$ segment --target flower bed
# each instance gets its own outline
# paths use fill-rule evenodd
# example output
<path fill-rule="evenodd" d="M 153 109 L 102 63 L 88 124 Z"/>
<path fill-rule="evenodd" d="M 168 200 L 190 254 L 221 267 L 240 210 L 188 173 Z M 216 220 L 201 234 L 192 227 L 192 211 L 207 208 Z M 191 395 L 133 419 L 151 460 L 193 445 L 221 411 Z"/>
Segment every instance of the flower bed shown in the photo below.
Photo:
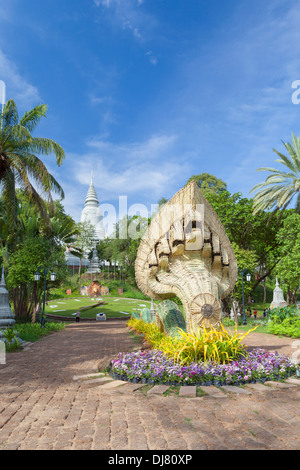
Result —
<path fill-rule="evenodd" d="M 140 351 L 132 353 L 119 353 L 118 357 L 112 361 L 111 374 L 113 378 L 137 383 L 154 384 L 161 383 L 169 385 L 198 385 L 202 386 L 213 385 L 238 385 L 246 383 L 264 382 L 268 380 L 280 380 L 294 374 L 296 370 L 296 365 L 287 357 L 281 356 L 277 353 L 271 353 L 262 349 L 257 349 L 250 352 L 247 357 L 227 364 L 199 363 L 192 363 L 184 366 L 169 359 L 160 350 L 154 350 Z"/>

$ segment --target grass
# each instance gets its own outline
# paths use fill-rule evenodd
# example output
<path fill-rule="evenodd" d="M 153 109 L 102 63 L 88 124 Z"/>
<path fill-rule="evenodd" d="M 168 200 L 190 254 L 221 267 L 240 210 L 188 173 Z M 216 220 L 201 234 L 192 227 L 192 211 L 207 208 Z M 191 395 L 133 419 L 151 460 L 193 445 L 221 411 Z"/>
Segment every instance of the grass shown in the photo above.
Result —
<path fill-rule="evenodd" d="M 45 313 L 48 314 L 68 317 L 72 317 L 81 307 L 91 306 L 97 302 L 97 300 L 101 298 L 105 303 L 105 305 L 101 305 L 81 312 L 81 318 L 96 318 L 96 313 L 105 313 L 107 318 L 112 317 L 126 317 L 130 318 L 130 315 L 137 309 L 141 309 L 145 306 L 150 308 L 151 302 L 149 301 L 137 299 L 128 299 L 121 297 L 104 296 L 91 299 L 90 297 L 80 296 L 76 299 L 72 298 L 67 298 L 49 301 L 45 308 Z"/>
<path fill-rule="evenodd" d="M 46 322 L 45 327 L 41 327 L 40 323 L 29 323 L 15 324 L 13 330 L 16 336 L 22 340 L 28 342 L 34 342 L 38 341 L 42 337 L 48 335 L 53 332 L 59 331 L 65 328 L 65 324 L 62 322 L 56 323 L 58 322 Z"/>

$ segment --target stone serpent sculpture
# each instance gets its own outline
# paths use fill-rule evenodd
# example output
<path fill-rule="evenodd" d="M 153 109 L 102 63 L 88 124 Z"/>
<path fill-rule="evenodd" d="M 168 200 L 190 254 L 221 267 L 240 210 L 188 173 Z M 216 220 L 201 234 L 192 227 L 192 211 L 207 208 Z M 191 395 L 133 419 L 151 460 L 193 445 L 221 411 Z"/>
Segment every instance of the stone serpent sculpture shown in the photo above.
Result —
<path fill-rule="evenodd" d="M 156 322 L 168 334 L 173 334 L 178 327 L 190 332 L 200 327 L 211 328 L 218 328 L 221 320 L 221 299 L 227 296 L 234 287 L 238 272 L 235 255 L 224 228 L 216 213 L 208 202 L 203 196 L 195 181 L 192 181 L 177 193 L 173 197 L 153 218 L 139 246 L 135 264 L 135 274 L 138 287 L 146 295 L 152 299 L 161 300 L 157 308 Z M 183 316 L 177 304 L 169 299 L 176 296 L 181 300 L 184 312 Z M 151 314 L 141 311 L 141 317 L 151 322 Z"/>

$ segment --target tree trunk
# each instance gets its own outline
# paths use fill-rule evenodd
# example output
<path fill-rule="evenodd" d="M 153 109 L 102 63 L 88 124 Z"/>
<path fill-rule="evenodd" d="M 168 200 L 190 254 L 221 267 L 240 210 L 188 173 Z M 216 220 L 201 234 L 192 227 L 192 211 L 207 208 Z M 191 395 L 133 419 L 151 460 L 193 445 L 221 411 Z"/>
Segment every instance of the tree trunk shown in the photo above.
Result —
<path fill-rule="evenodd" d="M 264 291 L 263 302 L 266 303 L 266 277 L 263 282 L 263 287 Z"/>
<path fill-rule="evenodd" d="M 238 326 L 239 321 L 238 323 L 238 301 L 234 300 L 232 303 L 233 312 L 234 314 L 235 322 Z"/>
<path fill-rule="evenodd" d="M 82 263 L 81 257 L 80 260 L 79 265 L 79 269 L 78 274 L 80 280 L 81 271 Z"/>
<path fill-rule="evenodd" d="M 269 276 L 278 263 L 279 263 L 280 259 L 278 259 L 274 265 L 264 274 L 257 279 L 255 283 L 252 287 L 250 294 L 254 291 L 259 284 Z"/>
<path fill-rule="evenodd" d="M 290 305 L 291 303 L 291 297 L 292 297 L 290 288 L 288 285 L 287 294 L 287 304 Z"/>
<path fill-rule="evenodd" d="M 227 298 L 226 298 L 222 299 L 222 300 L 224 311 L 229 318 L 230 315 L 230 309 L 228 303 Z"/>
<path fill-rule="evenodd" d="M 16 318 L 24 318 L 31 319 L 35 311 L 38 304 L 38 292 L 36 283 L 32 285 L 24 284 L 23 285 L 13 288 L 13 297 L 14 313 Z"/>

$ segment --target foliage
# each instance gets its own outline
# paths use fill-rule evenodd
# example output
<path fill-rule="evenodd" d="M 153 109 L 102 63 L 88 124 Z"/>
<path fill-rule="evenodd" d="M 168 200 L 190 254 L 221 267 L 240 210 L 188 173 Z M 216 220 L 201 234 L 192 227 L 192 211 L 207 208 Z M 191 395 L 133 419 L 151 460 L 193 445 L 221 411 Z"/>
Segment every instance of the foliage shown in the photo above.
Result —
<path fill-rule="evenodd" d="M 269 214 L 262 212 L 253 215 L 253 200 L 245 198 L 244 199 L 240 193 L 230 194 L 227 190 L 219 193 L 206 195 L 206 197 L 218 215 L 232 244 L 234 244 L 235 248 L 236 257 L 239 258 L 239 253 L 246 249 L 252 261 L 256 256 L 256 264 L 250 272 L 253 276 L 255 271 L 255 280 L 252 275 L 251 289 L 251 293 L 257 286 L 271 274 L 279 260 L 279 243 L 276 237 L 277 232 L 283 222 L 286 214 L 276 214 L 270 219 Z M 252 268 L 247 265 L 238 267 L 251 269 Z M 248 289 L 248 284 L 244 286 Z M 247 298 L 248 292 L 245 293 Z"/>
<path fill-rule="evenodd" d="M 283 321 L 283 320 L 287 318 L 300 317 L 300 308 L 294 305 L 290 305 L 292 306 L 280 307 L 279 307 L 269 310 L 268 314 L 268 318 L 276 323 L 279 323 Z"/>
<path fill-rule="evenodd" d="M 296 213 L 290 212 L 283 221 L 283 225 L 276 235 L 276 240 L 278 241 L 280 254 L 280 259 L 275 272 L 280 277 L 281 285 L 288 295 L 288 303 L 294 303 L 296 299 L 296 295 L 299 289 L 300 271 L 300 215 Z"/>
<path fill-rule="evenodd" d="M 235 243 L 241 248 L 247 250 L 255 251 L 258 257 L 264 261 L 264 255 L 270 247 L 274 248 L 274 239 L 279 226 L 281 222 L 279 215 L 270 220 L 268 213 L 253 214 L 253 199 L 243 198 L 241 193 L 236 193 L 232 194 L 228 191 L 224 191 L 216 194 L 209 194 L 205 196 L 216 212 L 222 223 L 231 242 Z"/>
<path fill-rule="evenodd" d="M 50 322 L 46 321 L 45 327 L 41 328 L 40 324 L 36 323 L 16 324 L 16 328 L 19 338 L 27 342 L 34 342 L 38 340 L 42 337 L 47 335 L 53 332 L 59 331 L 65 328 L 65 324 L 61 322 Z"/>
<path fill-rule="evenodd" d="M 293 305 L 285 307 L 281 308 L 275 308 L 271 310 L 268 315 L 269 321 L 267 329 L 268 333 L 279 335 L 283 335 L 291 337 L 300 338 L 300 309 Z"/>
<path fill-rule="evenodd" d="M 41 271 L 41 280 L 38 282 L 34 281 L 34 275 L 39 268 L 51 268 L 55 270 L 57 276 L 56 285 L 65 277 L 67 268 L 65 266 L 64 252 L 61 247 L 53 245 L 52 241 L 43 237 L 34 237 L 36 238 L 28 239 L 18 246 L 18 250 L 11 254 L 10 259 L 11 265 L 8 272 L 7 279 L 7 286 L 11 289 L 14 305 L 14 312 L 16 316 L 24 316 L 31 317 L 33 314 L 42 294 L 44 286 L 44 276 Z M 50 276 L 50 269 L 48 275 L 48 280 Z M 48 288 L 49 288 L 50 281 L 48 281 Z"/>
<path fill-rule="evenodd" d="M 300 338 L 300 315 L 293 317 L 288 317 L 284 319 L 280 322 L 278 322 L 278 320 L 275 316 L 273 319 L 268 325 L 268 333 L 287 336 L 289 337 Z"/>
<path fill-rule="evenodd" d="M 229 362 L 246 353 L 245 347 L 240 342 L 249 334 L 251 330 L 242 335 L 237 333 L 237 329 L 233 335 L 232 335 L 223 328 L 219 331 L 214 329 L 207 330 L 204 328 L 196 332 L 188 333 L 178 328 L 178 334 L 173 336 L 166 335 L 162 333 L 156 324 L 152 324 L 146 323 L 141 320 L 130 318 L 128 325 L 144 335 L 147 341 L 151 344 L 153 348 L 161 350 L 167 357 L 171 358 L 175 361 L 184 364 L 189 364 L 192 362 L 204 361 L 205 362 L 213 360 L 214 362 L 221 363 Z"/>
<path fill-rule="evenodd" d="M 126 216 L 117 223 L 115 231 L 110 238 L 100 241 L 97 247 L 98 251 L 98 256 L 100 260 L 106 260 L 110 262 L 117 262 L 120 269 L 125 270 L 126 278 L 131 284 L 135 284 L 135 273 L 134 266 L 138 248 L 142 237 L 148 225 L 148 219 L 137 216 Z"/>
<path fill-rule="evenodd" d="M 79 257 L 80 261 L 79 271 L 78 275 L 80 276 L 82 266 L 81 261 L 85 253 L 90 253 L 95 247 L 95 227 L 88 221 L 77 223 L 76 228 L 76 235 L 73 239 L 68 245 L 71 253 L 76 256 Z"/>
<path fill-rule="evenodd" d="M 285 166 L 288 171 L 282 171 L 272 168 L 260 168 L 256 171 L 267 171 L 271 174 L 266 178 L 265 182 L 257 184 L 250 192 L 258 191 L 257 192 L 254 197 L 254 212 L 257 213 L 259 211 L 277 209 L 285 209 L 291 202 L 295 195 L 298 195 L 298 201 L 297 206 L 299 206 L 300 196 L 300 138 L 292 134 L 292 144 L 283 142 L 283 144 L 289 155 L 289 157 L 274 149 L 273 150 L 280 158 L 275 161 Z"/>
<path fill-rule="evenodd" d="M 140 351 L 131 353 L 119 353 L 118 357 L 112 361 L 112 375 L 116 378 L 139 381 L 152 384 L 156 383 L 181 384 L 187 385 L 191 384 L 198 385 L 207 385 L 242 384 L 250 382 L 263 382 L 267 380 L 271 380 L 284 378 L 294 373 L 296 368 L 290 359 L 280 356 L 276 353 L 271 353 L 260 349 L 258 349 L 250 352 L 247 358 L 243 358 L 238 361 L 234 361 L 228 364 L 220 364 L 197 362 L 199 363 L 192 362 L 188 365 L 183 365 L 168 358 L 159 350 Z"/>
<path fill-rule="evenodd" d="M 245 250 L 239 247 L 236 243 L 232 243 L 233 250 L 234 250 L 239 270 L 244 270 L 243 280 L 244 288 L 244 293 L 245 299 L 249 296 L 252 290 L 252 286 L 254 281 L 253 271 L 254 272 L 257 265 L 257 257 L 255 253 L 249 250 Z M 231 297 L 240 301 L 241 301 L 242 297 L 242 276 L 239 271 L 237 281 L 235 285 L 234 289 L 231 294 Z M 251 282 L 246 282 L 246 277 L 247 269 L 251 275 L 252 273 L 252 278 Z"/>
<path fill-rule="evenodd" d="M 42 161 L 37 155 L 42 154 L 46 155 L 54 154 L 58 165 L 61 165 L 65 156 L 62 147 L 54 141 L 46 138 L 33 137 L 32 133 L 35 129 L 41 118 L 46 116 L 47 105 L 42 104 L 25 113 L 23 117 L 19 119 L 17 107 L 13 100 L 8 100 L 1 115 L 0 144 L 0 180 L 2 188 L 2 197 L 4 204 L 7 225 L 10 233 L 16 232 L 17 224 L 17 220 L 18 204 L 16 194 L 16 186 L 21 187 L 27 195 L 31 204 L 37 208 L 43 219 L 49 222 L 49 218 L 44 200 L 42 198 L 33 185 L 32 181 L 40 186 L 45 193 L 49 201 L 52 201 L 52 197 L 51 192 L 55 192 L 64 197 L 63 190 L 54 177 L 50 174 Z"/>
<path fill-rule="evenodd" d="M 6 341 L 6 347 L 8 351 L 11 351 L 17 349 L 19 346 L 19 342 L 17 336 L 18 332 L 16 328 L 14 327 L 8 327 L 4 330 L 0 332 L 2 333 Z"/>
<path fill-rule="evenodd" d="M 190 181 L 194 180 L 197 184 L 203 193 L 205 197 L 209 194 L 221 193 L 222 192 L 227 190 L 227 184 L 222 180 L 213 175 L 207 173 L 203 173 L 199 175 L 195 175 L 191 176 L 187 182 L 187 185 Z"/>

